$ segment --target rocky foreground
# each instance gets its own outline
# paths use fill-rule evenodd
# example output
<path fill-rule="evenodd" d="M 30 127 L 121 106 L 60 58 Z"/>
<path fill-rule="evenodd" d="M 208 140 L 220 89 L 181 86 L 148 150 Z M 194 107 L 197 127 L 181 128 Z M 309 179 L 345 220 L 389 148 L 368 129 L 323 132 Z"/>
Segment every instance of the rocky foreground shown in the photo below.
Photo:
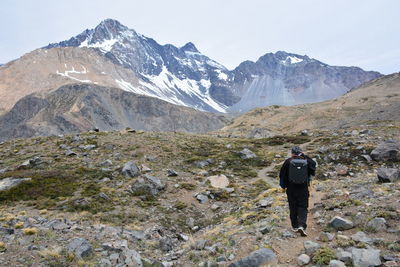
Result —
<path fill-rule="evenodd" d="M 259 139 L 227 138 L 176 133 L 157 133 L 128 130 L 117 132 L 87 132 L 79 135 L 44 137 L 8 141 L 0 144 L 0 266 L 275 266 L 398 266 L 400 262 L 400 202 L 400 149 L 398 124 L 377 125 L 372 123 L 358 128 L 333 131 L 317 131 Z M 278 187 L 277 173 L 290 148 L 294 144 L 299 145 L 319 162 L 318 172 L 313 184 L 309 222 L 309 237 L 301 237 L 290 231 L 286 196 Z"/>

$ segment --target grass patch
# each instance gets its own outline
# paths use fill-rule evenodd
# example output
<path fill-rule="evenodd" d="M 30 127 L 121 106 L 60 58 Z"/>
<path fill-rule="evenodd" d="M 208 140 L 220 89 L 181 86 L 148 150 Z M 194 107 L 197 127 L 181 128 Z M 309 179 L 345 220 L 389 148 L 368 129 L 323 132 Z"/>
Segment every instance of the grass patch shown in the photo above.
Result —
<path fill-rule="evenodd" d="M 336 255 L 335 251 L 330 248 L 326 247 L 322 247 L 315 252 L 312 258 L 313 263 L 320 265 L 328 265 L 331 260 L 336 259 Z"/>

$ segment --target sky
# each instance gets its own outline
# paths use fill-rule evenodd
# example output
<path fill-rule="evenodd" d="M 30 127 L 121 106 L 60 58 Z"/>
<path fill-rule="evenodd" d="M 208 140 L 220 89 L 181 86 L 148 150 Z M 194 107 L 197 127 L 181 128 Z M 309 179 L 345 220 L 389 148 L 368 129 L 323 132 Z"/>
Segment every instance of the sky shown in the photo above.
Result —
<path fill-rule="evenodd" d="M 111 1 L 107 0 L 2 0 L 0 11 L 0 63 L 5 63 L 35 49 L 51 43 L 65 40 L 80 33 L 87 28 L 93 28 L 106 18 L 112 18 L 146 36 L 154 39 L 161 44 L 169 43 L 180 47 L 188 42 L 193 42 L 202 53 L 231 69 L 239 65 L 242 61 L 249 60 L 255 61 L 264 54 L 281 50 L 302 55 L 307 55 L 330 65 L 351 66 L 358 66 L 366 70 L 374 70 L 387 74 L 400 71 L 400 0 L 239 0 L 115 0 Z"/>

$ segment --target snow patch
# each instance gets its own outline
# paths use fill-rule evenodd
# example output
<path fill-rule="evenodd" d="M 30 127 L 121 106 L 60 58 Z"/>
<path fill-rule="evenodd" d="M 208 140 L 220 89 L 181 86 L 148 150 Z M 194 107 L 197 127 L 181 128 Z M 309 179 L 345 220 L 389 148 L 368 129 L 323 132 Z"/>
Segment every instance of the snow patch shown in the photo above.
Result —
<path fill-rule="evenodd" d="M 115 43 L 118 42 L 118 39 L 112 39 L 108 40 L 104 40 L 103 42 L 99 42 L 92 44 L 88 44 L 88 42 L 86 39 L 85 41 L 81 43 L 79 47 L 85 47 L 98 48 L 104 52 L 108 52 L 111 51 L 112 48 Z"/>
<path fill-rule="evenodd" d="M 281 61 L 283 64 L 294 64 L 299 63 L 303 61 L 304 60 L 295 56 L 287 56 L 286 59 Z"/>
<path fill-rule="evenodd" d="M 82 68 L 84 70 L 80 71 L 77 71 L 72 65 L 72 70 L 65 70 L 65 72 L 59 72 L 57 69 L 56 74 L 57 74 L 61 76 L 69 78 L 80 82 L 89 83 L 94 83 L 90 80 L 85 80 L 79 79 L 70 75 L 71 74 L 87 74 L 87 70 L 83 65 Z M 66 63 L 65 65 L 64 63 L 65 68 L 67 67 Z"/>
<path fill-rule="evenodd" d="M 225 80 L 225 82 L 228 78 L 228 75 L 224 73 L 220 72 L 218 75 L 218 78 L 221 80 Z"/>

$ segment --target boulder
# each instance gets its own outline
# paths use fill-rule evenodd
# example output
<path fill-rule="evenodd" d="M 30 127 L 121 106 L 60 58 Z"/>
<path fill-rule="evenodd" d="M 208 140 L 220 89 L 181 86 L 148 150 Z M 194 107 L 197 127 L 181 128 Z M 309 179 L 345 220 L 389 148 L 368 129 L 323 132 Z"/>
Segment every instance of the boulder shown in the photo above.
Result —
<path fill-rule="evenodd" d="M 174 177 L 178 176 L 177 172 L 175 172 L 175 171 L 171 169 L 167 169 L 167 176 L 170 177 Z"/>
<path fill-rule="evenodd" d="M 208 198 L 207 196 L 202 194 L 198 194 L 196 197 L 197 200 L 202 204 L 204 204 L 208 202 Z"/>
<path fill-rule="evenodd" d="M 267 265 L 272 265 L 277 263 L 277 258 L 275 253 L 270 249 L 266 248 L 263 248 L 253 252 L 247 256 L 235 262 L 230 264 L 229 267 L 255 267 Z"/>
<path fill-rule="evenodd" d="M 389 168 L 381 167 L 383 168 L 379 168 L 377 172 L 378 181 L 383 183 L 390 182 L 394 182 L 400 180 L 400 169 L 393 168 Z"/>
<path fill-rule="evenodd" d="M 333 240 L 334 239 L 334 235 L 328 232 L 321 232 L 318 238 L 320 241 L 324 242 L 328 242 Z"/>
<path fill-rule="evenodd" d="M 337 251 L 336 254 L 337 259 L 338 259 L 343 262 L 348 263 L 350 263 L 352 260 L 352 253 L 351 253 L 347 251 L 343 251 L 345 250 L 341 249 Z"/>
<path fill-rule="evenodd" d="M 329 222 L 329 226 L 337 230 L 347 230 L 353 228 L 354 226 L 353 222 L 349 220 L 342 218 L 338 216 L 336 216 Z"/>
<path fill-rule="evenodd" d="M 83 238 L 73 238 L 69 243 L 67 247 L 68 252 L 73 253 L 76 257 L 81 258 L 87 257 L 91 255 L 93 248 L 92 250 L 92 246 L 89 241 Z"/>
<path fill-rule="evenodd" d="M 376 217 L 367 223 L 367 227 L 372 229 L 376 231 L 380 231 L 388 229 L 387 228 L 386 221 L 385 219 L 380 217 Z"/>
<path fill-rule="evenodd" d="M 360 249 L 354 248 L 351 250 L 353 261 L 353 266 L 356 267 L 364 267 L 379 266 L 381 265 L 380 254 L 380 250 L 370 248 L 368 249 Z"/>
<path fill-rule="evenodd" d="M 229 186 L 229 182 L 228 178 L 224 175 L 223 174 L 221 175 L 212 176 L 208 177 L 208 179 L 210 182 L 212 187 L 217 188 L 221 188 L 221 189 L 225 188 Z"/>
<path fill-rule="evenodd" d="M 306 254 L 302 254 L 297 258 L 297 262 L 299 266 L 307 265 L 310 261 L 310 257 Z"/>
<path fill-rule="evenodd" d="M 346 267 L 345 263 L 339 260 L 331 260 L 329 263 L 328 267 Z"/>
<path fill-rule="evenodd" d="M 42 163 L 42 162 L 41 158 L 37 156 L 38 157 L 35 157 L 31 159 L 29 159 L 24 162 L 19 166 L 18 165 L 18 169 L 25 169 L 29 168 L 34 167 Z"/>
<path fill-rule="evenodd" d="M 151 196 L 153 197 L 159 194 L 159 192 L 163 190 L 165 186 L 161 181 L 161 180 L 153 176 L 151 176 L 147 174 L 145 174 L 134 182 L 134 183 L 131 187 L 131 191 L 134 195 L 139 196 Z"/>
<path fill-rule="evenodd" d="M 373 240 L 366 235 L 365 233 L 360 231 L 355 234 L 354 234 L 351 236 L 352 240 L 356 241 L 357 242 L 367 243 L 368 244 L 372 243 Z"/>
<path fill-rule="evenodd" d="M 258 205 L 261 207 L 265 207 L 263 208 L 271 206 L 273 204 L 274 200 L 272 197 L 268 197 L 261 199 L 258 203 Z"/>
<path fill-rule="evenodd" d="M 5 191 L 17 186 L 23 182 L 29 181 L 32 179 L 30 178 L 19 178 L 7 177 L 9 178 L 5 178 L 1 180 L 0 181 L 0 191 Z"/>
<path fill-rule="evenodd" d="M 136 164 L 132 161 L 126 162 L 122 170 L 122 173 L 125 177 L 130 178 L 138 176 L 140 173 L 140 171 Z"/>
<path fill-rule="evenodd" d="M 241 159 L 250 159 L 258 157 L 256 155 L 256 154 L 249 149 L 247 148 L 246 148 L 242 150 L 238 153 Z"/>
<path fill-rule="evenodd" d="M 379 144 L 371 153 L 371 156 L 373 160 L 380 161 L 400 161 L 400 141 L 394 140 L 389 140 Z"/>
<path fill-rule="evenodd" d="M 303 246 L 304 244 L 305 254 L 310 255 L 314 253 L 316 251 L 321 247 L 318 243 L 311 241 L 304 241 Z"/>

